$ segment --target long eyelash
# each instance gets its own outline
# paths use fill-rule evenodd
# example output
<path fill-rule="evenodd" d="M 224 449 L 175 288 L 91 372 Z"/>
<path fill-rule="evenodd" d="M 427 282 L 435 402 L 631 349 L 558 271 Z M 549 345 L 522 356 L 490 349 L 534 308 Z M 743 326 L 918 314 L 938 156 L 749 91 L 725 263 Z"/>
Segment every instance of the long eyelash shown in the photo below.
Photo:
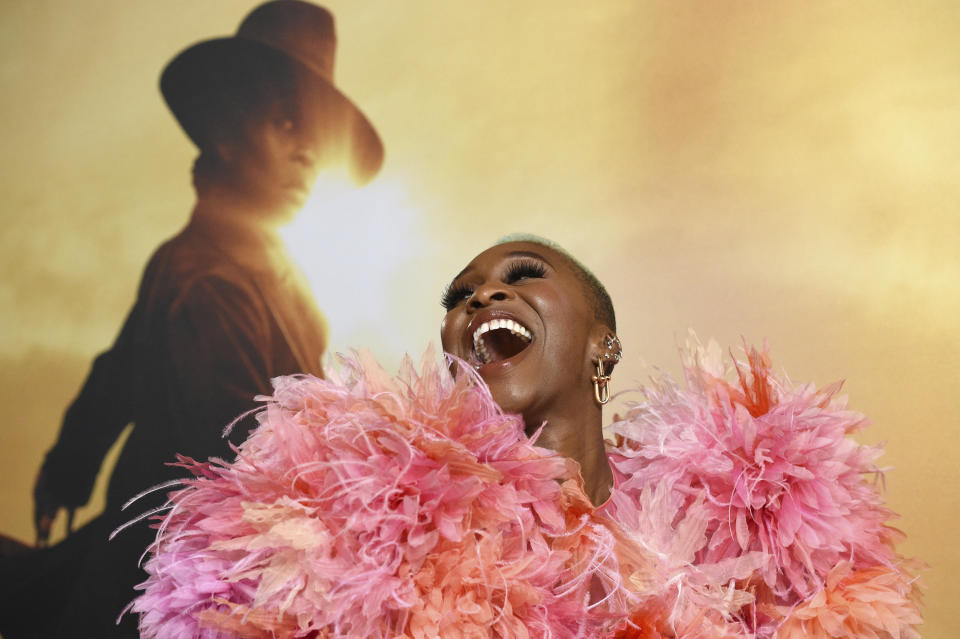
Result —
<path fill-rule="evenodd" d="M 511 263 L 504 277 L 504 282 L 511 283 L 524 278 L 543 278 L 546 274 L 546 268 L 541 262 L 530 259 L 521 259 Z"/>
<path fill-rule="evenodd" d="M 525 278 L 543 278 L 546 274 L 546 267 L 538 261 L 530 259 L 520 259 L 511 263 L 504 275 L 503 282 L 512 283 Z M 450 284 L 441 295 L 441 304 L 448 312 L 452 309 L 461 301 L 473 293 L 472 287 L 462 284 Z"/>
<path fill-rule="evenodd" d="M 450 284 L 444 291 L 441 296 L 441 305 L 448 311 L 454 308 L 459 302 L 472 293 L 472 289 L 465 285 L 461 284 Z"/>

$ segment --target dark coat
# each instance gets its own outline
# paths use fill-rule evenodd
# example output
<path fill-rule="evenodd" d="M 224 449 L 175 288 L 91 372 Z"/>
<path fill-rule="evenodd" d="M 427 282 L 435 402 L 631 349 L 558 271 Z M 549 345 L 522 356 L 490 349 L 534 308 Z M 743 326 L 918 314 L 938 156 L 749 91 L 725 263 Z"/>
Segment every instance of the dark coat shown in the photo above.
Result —
<path fill-rule="evenodd" d="M 186 472 L 168 465 L 178 453 L 201 460 L 213 456 L 233 458 L 227 439 L 222 438 L 223 429 L 256 405 L 255 395 L 271 393 L 270 378 L 295 373 L 322 375 L 320 358 L 324 350 L 326 326 L 299 270 L 291 263 L 278 237 L 197 213 L 183 231 L 157 249 L 146 268 L 137 299 L 113 347 L 97 357 L 78 397 L 67 411 L 58 440 L 46 457 L 43 469 L 47 489 L 69 507 L 87 503 L 104 455 L 129 423 L 133 426 L 109 481 L 105 513 L 60 544 L 34 554 L 16 558 L 16 566 L 3 566 L 3 583 L 8 584 L 16 570 L 26 570 L 39 589 L 42 608 L 37 610 L 52 631 L 69 628 L 71 636 L 119 636 L 114 621 L 135 594 L 133 587 L 145 575 L 136 566 L 153 533 L 143 521 L 120 533 L 112 543 L 105 539 L 111 530 L 162 502 L 162 495 L 151 496 L 121 513 L 122 503 L 142 490 Z M 250 416 L 236 424 L 228 440 L 240 443 L 255 422 Z M 46 636 L 34 630 L 21 634 L 5 619 L 0 627 L 6 639 L 22 636 Z M 56 622 L 56 604 L 50 601 L 50 592 L 63 597 L 63 616 Z M 131 632 L 136 622 L 128 616 L 126 632 Z M 32 605 L 26 598 L 18 608 Z"/>

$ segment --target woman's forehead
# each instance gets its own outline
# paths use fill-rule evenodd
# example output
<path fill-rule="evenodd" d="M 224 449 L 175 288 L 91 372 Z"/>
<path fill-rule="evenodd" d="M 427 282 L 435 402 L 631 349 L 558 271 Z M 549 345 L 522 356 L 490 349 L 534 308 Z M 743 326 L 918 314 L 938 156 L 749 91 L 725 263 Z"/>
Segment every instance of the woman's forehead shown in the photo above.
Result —
<path fill-rule="evenodd" d="M 472 270 L 487 266 L 494 266 L 502 261 L 525 257 L 543 261 L 553 268 L 558 269 L 563 260 L 563 256 L 551 248 L 547 246 L 533 242 L 523 241 L 517 241 L 494 245 L 477 255 L 456 277 L 460 276 Z"/>

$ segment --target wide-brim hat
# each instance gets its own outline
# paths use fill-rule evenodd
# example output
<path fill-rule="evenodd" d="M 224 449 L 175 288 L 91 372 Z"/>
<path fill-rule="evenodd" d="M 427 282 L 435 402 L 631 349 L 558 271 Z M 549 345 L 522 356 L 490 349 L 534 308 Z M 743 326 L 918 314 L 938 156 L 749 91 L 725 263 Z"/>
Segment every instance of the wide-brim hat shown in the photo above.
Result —
<path fill-rule="evenodd" d="M 379 171 L 383 161 L 383 145 L 374 127 L 360 109 L 333 84 L 333 72 L 336 42 L 333 15 L 325 8 L 300 0 L 274 0 L 254 8 L 242 21 L 235 35 L 203 41 L 189 47 L 177 55 L 161 73 L 160 88 L 166 102 L 186 134 L 201 149 L 209 149 L 210 135 L 217 118 L 223 118 L 225 110 L 244 110 L 246 101 L 263 98 L 255 92 L 267 91 L 283 82 L 295 82 L 300 95 L 308 96 L 324 133 L 324 145 L 341 151 L 355 181 L 365 183 Z"/>

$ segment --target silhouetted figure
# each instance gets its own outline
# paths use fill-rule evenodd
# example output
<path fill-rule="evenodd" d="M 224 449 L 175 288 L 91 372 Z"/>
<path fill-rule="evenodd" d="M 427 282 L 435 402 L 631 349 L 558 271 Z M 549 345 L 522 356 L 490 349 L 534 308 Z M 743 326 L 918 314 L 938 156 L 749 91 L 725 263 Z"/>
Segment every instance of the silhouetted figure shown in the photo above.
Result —
<path fill-rule="evenodd" d="M 45 541 L 56 512 L 86 504 L 106 452 L 129 423 L 134 425 L 110 479 L 105 512 L 59 545 L 3 560 L 0 626 L 4 638 L 59 636 L 94 637 L 137 636 L 136 619 L 127 615 L 119 628 L 115 622 L 143 575 L 136 564 L 154 534 L 144 522 L 123 531 L 111 543 L 106 540 L 112 530 L 163 501 L 162 494 L 144 499 L 127 512 L 119 511 L 124 501 L 141 490 L 185 474 L 166 465 L 178 452 L 195 458 L 233 455 L 221 431 L 234 419 L 255 406 L 254 395 L 269 392 L 271 377 L 304 371 L 321 376 L 320 359 L 325 347 L 325 324 L 300 272 L 291 262 L 276 230 L 300 211 L 321 169 L 347 164 L 356 182 L 366 182 L 380 169 L 384 150 L 370 122 L 332 83 L 335 40 L 332 15 L 323 8 L 296 0 L 280 0 L 259 6 L 244 19 L 235 36 L 201 42 L 181 52 L 163 71 L 160 88 L 175 117 L 200 151 L 192 172 L 198 201 L 184 230 L 158 248 L 146 267 L 136 302 L 112 347 L 97 357 L 78 397 L 68 409 L 57 441 L 48 453 L 34 488 L 39 542 Z M 229 439 L 242 442 L 253 420 L 239 422 Z"/>

